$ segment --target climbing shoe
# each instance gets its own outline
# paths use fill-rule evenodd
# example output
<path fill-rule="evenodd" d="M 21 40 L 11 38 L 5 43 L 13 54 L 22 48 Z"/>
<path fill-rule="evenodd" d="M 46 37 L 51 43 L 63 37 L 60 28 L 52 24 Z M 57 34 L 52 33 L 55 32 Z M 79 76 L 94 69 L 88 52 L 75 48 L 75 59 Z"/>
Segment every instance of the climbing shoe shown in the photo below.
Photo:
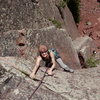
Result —
<path fill-rule="evenodd" d="M 65 69 L 63 70 L 71 73 L 74 73 L 74 70 L 72 69 L 67 70 L 69 69 L 65 70 L 67 69 Z"/>

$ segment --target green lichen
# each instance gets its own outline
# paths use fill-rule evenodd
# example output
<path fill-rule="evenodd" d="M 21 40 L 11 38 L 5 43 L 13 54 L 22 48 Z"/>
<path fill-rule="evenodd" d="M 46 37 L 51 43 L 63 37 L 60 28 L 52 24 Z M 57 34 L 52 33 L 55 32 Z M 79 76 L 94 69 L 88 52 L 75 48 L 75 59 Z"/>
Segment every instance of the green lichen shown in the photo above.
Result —
<path fill-rule="evenodd" d="M 55 19 L 51 19 L 50 17 L 49 21 L 50 21 L 58 28 L 62 28 L 61 22 L 60 22 Z"/>
<path fill-rule="evenodd" d="M 100 64 L 100 60 L 97 59 L 97 60 L 92 57 L 91 56 L 88 60 L 87 58 L 86 65 L 89 67 L 97 67 L 97 64 Z"/>
<path fill-rule="evenodd" d="M 66 4 L 67 5 L 65 1 L 60 1 L 58 6 L 64 8 L 65 8 Z"/>

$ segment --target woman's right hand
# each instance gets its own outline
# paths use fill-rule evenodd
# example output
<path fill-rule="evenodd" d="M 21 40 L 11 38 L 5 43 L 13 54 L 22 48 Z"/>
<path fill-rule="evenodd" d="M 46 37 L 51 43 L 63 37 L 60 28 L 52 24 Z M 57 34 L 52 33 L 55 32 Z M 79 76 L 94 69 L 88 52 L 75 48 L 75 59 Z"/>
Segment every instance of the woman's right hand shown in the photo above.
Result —
<path fill-rule="evenodd" d="M 49 68 L 47 71 L 48 75 L 52 76 L 53 74 L 52 69 Z"/>

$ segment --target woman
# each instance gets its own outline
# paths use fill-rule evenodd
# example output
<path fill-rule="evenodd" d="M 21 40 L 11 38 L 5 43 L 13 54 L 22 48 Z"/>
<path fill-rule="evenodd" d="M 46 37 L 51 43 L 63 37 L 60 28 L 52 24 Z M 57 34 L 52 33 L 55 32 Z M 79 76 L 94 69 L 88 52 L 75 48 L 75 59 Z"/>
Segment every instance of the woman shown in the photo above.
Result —
<path fill-rule="evenodd" d="M 56 62 L 62 67 L 65 71 L 74 72 L 73 70 L 69 68 L 66 64 L 64 64 L 58 53 L 59 52 L 57 52 L 53 49 L 48 50 L 48 48 L 44 45 L 40 45 L 39 48 L 39 53 L 40 53 L 38 57 L 37 56 L 36 64 L 31 74 L 30 75 L 31 78 L 35 78 L 35 74 L 38 69 L 40 65 L 41 60 L 45 61 L 45 63 L 46 67 L 50 67 L 47 72 L 49 76 L 50 75 L 53 75 L 53 69 L 55 68 Z"/>

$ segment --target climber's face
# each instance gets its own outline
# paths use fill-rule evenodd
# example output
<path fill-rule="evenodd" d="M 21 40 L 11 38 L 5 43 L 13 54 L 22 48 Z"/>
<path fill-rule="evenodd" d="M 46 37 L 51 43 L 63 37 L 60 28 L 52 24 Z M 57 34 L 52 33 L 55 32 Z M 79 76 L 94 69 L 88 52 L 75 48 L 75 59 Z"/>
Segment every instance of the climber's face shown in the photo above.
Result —
<path fill-rule="evenodd" d="M 48 57 L 48 51 L 43 51 L 45 52 L 41 52 L 42 57 L 46 57 L 44 58 Z"/>

